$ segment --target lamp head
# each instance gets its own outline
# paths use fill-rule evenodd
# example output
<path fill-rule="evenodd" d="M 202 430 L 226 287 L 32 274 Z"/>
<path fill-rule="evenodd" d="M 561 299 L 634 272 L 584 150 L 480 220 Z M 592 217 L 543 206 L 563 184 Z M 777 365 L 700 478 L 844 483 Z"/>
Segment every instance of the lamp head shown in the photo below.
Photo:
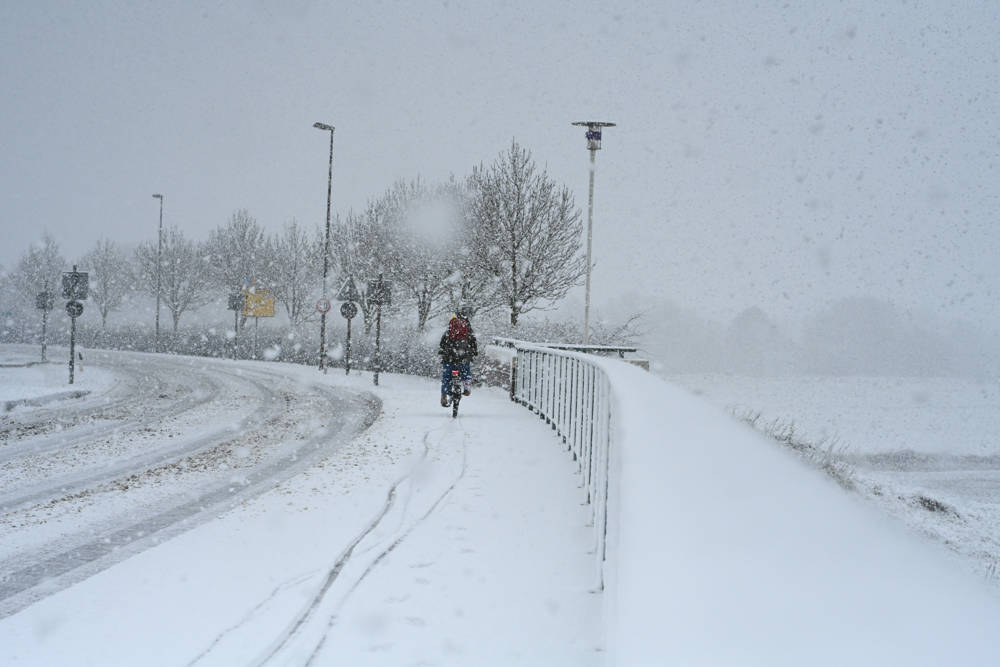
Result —
<path fill-rule="evenodd" d="M 588 143 L 588 150 L 593 151 L 601 149 L 602 127 L 613 127 L 617 125 L 613 122 L 591 121 L 579 121 L 571 123 L 575 126 L 584 126 L 588 128 L 586 135 Z"/>

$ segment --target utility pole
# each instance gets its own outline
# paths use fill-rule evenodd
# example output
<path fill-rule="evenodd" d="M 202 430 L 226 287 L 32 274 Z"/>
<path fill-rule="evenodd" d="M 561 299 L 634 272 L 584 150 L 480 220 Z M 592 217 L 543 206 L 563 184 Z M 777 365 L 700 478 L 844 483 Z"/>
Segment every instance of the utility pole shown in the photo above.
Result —
<path fill-rule="evenodd" d="M 588 121 L 572 122 L 573 126 L 584 126 L 588 128 L 586 135 L 590 157 L 588 208 L 587 246 L 586 270 L 585 306 L 583 345 L 589 344 L 590 320 L 591 282 L 592 254 L 594 181 L 596 165 L 595 160 L 596 151 L 601 149 L 602 128 L 616 126 L 614 122 Z"/>
<path fill-rule="evenodd" d="M 327 281 L 329 268 L 331 211 L 332 179 L 332 166 L 334 126 L 317 122 L 313 124 L 314 128 L 330 132 L 329 158 L 328 169 L 328 184 L 326 214 L 325 239 L 323 258 L 323 285 L 322 298 L 327 299 Z M 326 338 L 326 321 L 327 311 L 323 310 L 321 314 L 320 333 L 319 370 L 326 372 L 327 367 Z"/>
<path fill-rule="evenodd" d="M 162 194 L 152 194 L 153 198 L 159 199 L 160 204 L 158 234 L 157 258 L 156 271 L 156 298 L 155 331 L 154 348 L 155 352 L 160 352 L 160 318 L 161 286 L 161 270 L 162 238 L 163 208 L 164 198 Z"/>

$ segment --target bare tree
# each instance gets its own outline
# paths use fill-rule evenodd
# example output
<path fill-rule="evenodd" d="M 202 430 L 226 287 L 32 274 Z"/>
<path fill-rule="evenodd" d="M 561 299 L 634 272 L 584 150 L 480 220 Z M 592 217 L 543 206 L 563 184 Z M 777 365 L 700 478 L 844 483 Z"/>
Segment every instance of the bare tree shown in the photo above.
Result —
<path fill-rule="evenodd" d="M 431 189 L 418 180 L 409 184 L 398 182 L 384 197 L 394 242 L 392 278 L 401 296 L 414 304 L 416 308 L 418 330 L 423 330 L 429 318 L 450 306 L 449 295 L 456 287 L 456 273 L 460 276 L 468 261 L 468 253 L 462 243 L 468 235 L 460 190 L 454 182 Z"/>
<path fill-rule="evenodd" d="M 443 307 L 452 312 L 463 312 L 470 316 L 494 310 L 505 305 L 500 298 L 499 282 L 496 275 L 477 261 L 477 249 L 479 242 L 476 223 L 472 215 L 472 197 L 467 184 L 450 182 L 441 187 L 448 193 L 449 199 L 456 203 L 459 211 L 460 221 L 454 242 L 450 250 L 450 271 L 443 281 L 444 292 Z"/>
<path fill-rule="evenodd" d="M 473 170 L 468 182 L 473 193 L 471 213 L 476 229 L 475 257 L 478 265 L 497 277 L 499 294 L 509 311 L 511 324 L 516 325 L 520 315 L 563 297 L 572 286 L 579 284 L 585 273 L 586 261 L 580 254 L 581 234 L 580 212 L 576 208 L 571 194 L 566 187 L 558 188 L 545 171 L 538 171 L 529 151 L 513 141 L 509 150 L 504 152 L 488 167 L 481 165 Z"/>
<path fill-rule="evenodd" d="M 367 284 L 381 276 L 391 276 L 398 265 L 396 234 L 393 225 L 392 211 L 387 195 L 378 199 L 370 200 L 361 214 L 349 211 L 343 220 L 337 219 L 331 250 L 343 279 L 353 278 L 358 288 L 360 297 L 358 304 L 361 310 L 366 334 L 370 332 L 375 320 L 376 307 L 367 291 Z"/>
<path fill-rule="evenodd" d="M 244 208 L 233 213 L 227 225 L 212 231 L 206 247 L 209 260 L 208 275 L 216 286 L 226 291 L 228 295 L 237 294 L 266 275 L 266 253 L 264 233 L 254 217 Z"/>
<path fill-rule="evenodd" d="M 266 242 L 265 283 L 271 289 L 276 301 L 283 304 L 292 327 L 304 321 L 313 311 L 310 307 L 313 298 L 318 289 L 321 274 L 323 245 L 312 240 L 304 229 L 294 219 L 285 224 L 281 234 L 270 237 Z"/>
<path fill-rule="evenodd" d="M 175 226 L 164 231 L 162 252 L 159 265 L 160 277 L 160 297 L 172 316 L 173 332 L 177 331 L 180 317 L 186 311 L 207 303 L 211 295 L 211 278 L 208 269 L 208 254 L 206 249 L 185 238 L 182 232 Z M 152 296 L 156 297 L 157 273 L 157 245 L 151 242 L 140 245 L 136 252 L 138 278 L 142 289 Z"/>
<path fill-rule="evenodd" d="M 102 318 L 102 329 L 106 329 L 106 320 L 109 312 L 120 307 L 131 286 L 131 269 L 126 254 L 110 239 L 101 239 L 81 260 L 81 265 L 89 271 L 89 298 L 97 306 Z"/>
<path fill-rule="evenodd" d="M 61 274 L 66 268 L 66 261 L 59 251 L 58 244 L 50 234 L 45 233 L 39 246 L 33 245 L 22 255 L 17 268 L 11 275 L 11 280 L 14 287 L 26 301 L 33 303 L 37 295 L 42 292 L 48 292 L 58 296 L 61 282 Z"/>

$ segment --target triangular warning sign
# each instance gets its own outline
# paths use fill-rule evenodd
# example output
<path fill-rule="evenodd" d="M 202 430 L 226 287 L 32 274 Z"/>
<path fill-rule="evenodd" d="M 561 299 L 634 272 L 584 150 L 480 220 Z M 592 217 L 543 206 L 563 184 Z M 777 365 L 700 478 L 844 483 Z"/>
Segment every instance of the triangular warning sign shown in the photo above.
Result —
<path fill-rule="evenodd" d="M 357 289 L 354 281 L 352 277 L 349 277 L 342 285 L 335 298 L 336 300 L 341 301 L 360 302 L 360 295 Z"/>

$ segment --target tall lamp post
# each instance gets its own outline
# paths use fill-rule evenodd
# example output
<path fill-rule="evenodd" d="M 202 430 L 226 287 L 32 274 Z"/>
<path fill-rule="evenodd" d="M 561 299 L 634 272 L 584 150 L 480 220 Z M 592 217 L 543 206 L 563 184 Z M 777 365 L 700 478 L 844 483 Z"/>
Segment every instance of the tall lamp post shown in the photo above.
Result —
<path fill-rule="evenodd" d="M 330 138 L 328 172 L 328 184 L 326 214 L 325 239 L 323 258 L 323 299 L 327 298 L 327 282 L 329 267 L 330 239 L 331 196 L 332 192 L 332 166 L 334 126 L 317 122 L 313 124 L 314 128 L 330 132 Z M 326 372 L 327 365 L 326 342 L 326 310 L 321 312 L 320 334 L 319 370 Z"/>
<path fill-rule="evenodd" d="M 153 194 L 152 197 L 158 199 L 160 203 L 158 234 L 158 240 L 156 270 L 156 304 L 154 349 L 156 353 L 160 351 L 160 327 L 161 273 L 162 237 L 163 209 L 163 204 L 164 198 L 162 194 Z"/>
<path fill-rule="evenodd" d="M 591 285 L 592 249 L 593 207 L 594 192 L 595 160 L 596 151 L 601 149 L 602 128 L 616 126 L 614 122 L 586 121 L 572 122 L 573 126 L 586 126 L 587 147 L 590 152 L 587 243 L 585 302 L 585 316 L 584 323 L 583 344 L 587 345 L 589 341 L 590 300 Z"/>

